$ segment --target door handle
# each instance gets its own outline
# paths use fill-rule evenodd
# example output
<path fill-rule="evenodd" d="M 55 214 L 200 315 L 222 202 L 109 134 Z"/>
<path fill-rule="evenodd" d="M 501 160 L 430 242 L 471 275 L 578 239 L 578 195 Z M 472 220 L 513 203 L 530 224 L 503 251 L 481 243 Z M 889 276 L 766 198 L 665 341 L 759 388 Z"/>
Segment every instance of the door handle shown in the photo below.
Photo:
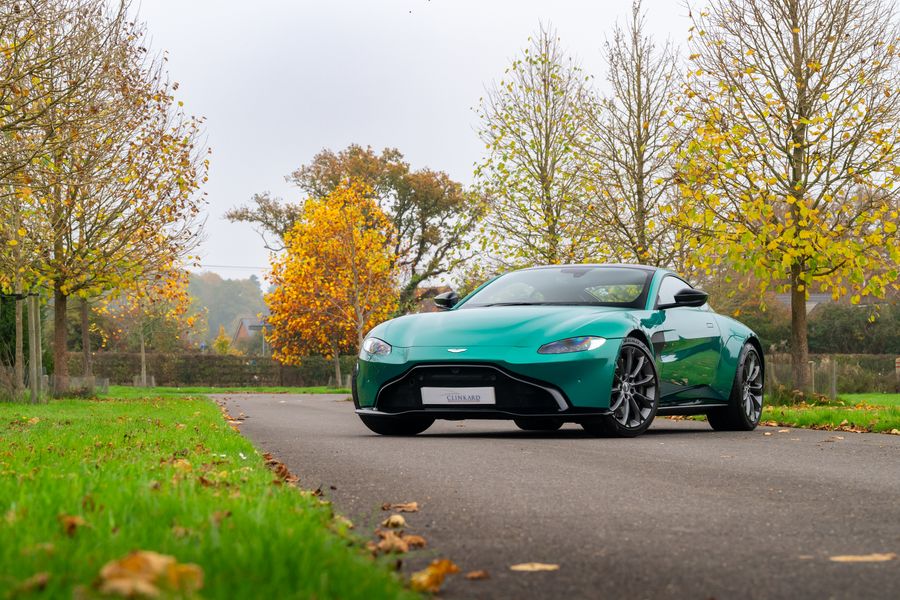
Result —
<path fill-rule="evenodd" d="M 715 325 L 711 322 L 707 322 L 706 325 L 709 328 L 713 328 L 714 326 Z"/>

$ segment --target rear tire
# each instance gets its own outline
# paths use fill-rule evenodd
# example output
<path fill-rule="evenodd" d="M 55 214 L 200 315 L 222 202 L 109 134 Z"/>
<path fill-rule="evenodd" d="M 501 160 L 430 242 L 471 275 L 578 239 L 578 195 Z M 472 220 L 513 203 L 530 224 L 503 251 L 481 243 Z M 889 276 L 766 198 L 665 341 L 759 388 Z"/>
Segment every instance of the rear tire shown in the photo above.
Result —
<path fill-rule="evenodd" d="M 550 417 L 528 417 L 524 418 L 514 419 L 514 422 L 519 429 L 526 431 L 549 432 L 559 430 L 563 424 L 563 420 Z"/>
<path fill-rule="evenodd" d="M 728 406 L 711 411 L 707 415 L 709 423 L 714 430 L 721 431 L 750 431 L 756 428 L 759 422 L 762 410 L 764 373 L 763 364 L 758 352 L 752 344 L 746 343 L 743 347 L 740 354 Z"/>
<path fill-rule="evenodd" d="M 610 406 L 611 414 L 585 420 L 580 424 L 588 433 L 599 436 L 624 437 L 635 437 L 645 432 L 650 426 L 655 417 L 659 402 L 659 376 L 652 353 L 639 339 L 629 337 L 623 340 L 616 362 L 614 380 L 610 392 Z"/>
<path fill-rule="evenodd" d="M 423 432 L 429 428 L 434 422 L 434 418 L 413 416 L 381 416 L 359 415 L 362 422 L 373 432 L 380 435 L 391 436 L 413 436 Z"/>

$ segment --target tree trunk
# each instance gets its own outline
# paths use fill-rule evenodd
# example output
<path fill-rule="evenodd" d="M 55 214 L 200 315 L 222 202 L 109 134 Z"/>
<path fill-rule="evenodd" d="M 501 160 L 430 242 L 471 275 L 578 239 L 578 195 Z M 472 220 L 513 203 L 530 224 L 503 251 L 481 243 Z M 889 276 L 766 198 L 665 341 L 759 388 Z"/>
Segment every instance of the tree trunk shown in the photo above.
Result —
<path fill-rule="evenodd" d="M 40 300 L 40 296 L 35 296 L 34 301 L 36 335 L 34 340 L 36 355 L 36 364 L 38 376 L 37 385 L 39 395 L 47 392 L 43 388 L 43 375 L 44 371 L 43 362 L 43 344 L 42 321 L 42 314 Z"/>
<path fill-rule="evenodd" d="M 342 377 L 340 359 L 339 347 L 336 345 L 334 349 L 334 358 L 335 380 L 335 387 L 337 388 L 342 386 Z"/>
<path fill-rule="evenodd" d="M 37 327 L 36 324 L 36 315 L 34 297 L 29 297 L 28 308 L 29 336 L 29 375 L 30 401 L 33 405 L 39 401 L 39 387 L 38 389 L 39 374 L 37 370 L 36 349 L 37 347 L 35 343 Z"/>
<path fill-rule="evenodd" d="M 60 283 L 56 282 L 54 286 L 54 339 L 53 343 L 54 359 L 53 394 L 58 395 L 64 395 L 68 390 L 67 336 L 67 295 L 61 290 Z"/>
<path fill-rule="evenodd" d="M 23 323 L 24 313 L 23 308 L 24 300 L 17 297 L 15 301 L 15 348 L 14 371 L 14 388 L 17 399 L 24 389 L 24 367 L 25 363 L 24 354 L 23 329 Z M 17 286 L 16 290 L 16 294 L 21 294 L 21 286 Z"/>
<path fill-rule="evenodd" d="M 791 355 L 793 388 L 803 391 L 808 391 L 810 383 L 809 379 L 806 295 L 805 284 L 800 278 L 800 266 L 794 265 L 791 272 Z M 803 285 L 803 289 L 798 288 Z"/>
<path fill-rule="evenodd" d="M 141 370 L 140 383 L 141 381 L 141 387 L 147 388 L 147 378 L 146 359 L 145 344 L 144 325 L 142 320 L 140 326 L 140 348 Z"/>
<path fill-rule="evenodd" d="M 88 378 L 93 377 L 92 368 L 92 362 L 90 336 L 89 311 L 89 306 L 87 298 L 82 298 L 80 302 L 81 321 L 82 354 L 83 366 L 83 377 Z"/>

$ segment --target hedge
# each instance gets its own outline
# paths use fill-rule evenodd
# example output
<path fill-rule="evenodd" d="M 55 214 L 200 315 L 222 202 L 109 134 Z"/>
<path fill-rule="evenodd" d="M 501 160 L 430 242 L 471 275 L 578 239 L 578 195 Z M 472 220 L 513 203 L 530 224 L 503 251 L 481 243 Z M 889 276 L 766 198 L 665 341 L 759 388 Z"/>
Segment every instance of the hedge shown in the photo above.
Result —
<path fill-rule="evenodd" d="M 261 386 L 321 386 L 333 383 L 334 366 L 332 360 L 317 356 L 305 358 L 300 366 L 286 366 L 267 358 L 202 354 L 177 354 L 147 353 L 147 375 L 155 377 L 156 384 L 162 386 L 207 386 L 230 387 Z M 93 374 L 97 377 L 109 379 L 110 383 L 130 385 L 136 375 L 140 374 L 140 353 L 127 353 L 97 352 L 92 355 Z M 81 353 L 73 352 L 69 354 L 69 374 L 78 377 L 83 374 Z M 356 356 L 341 356 L 342 374 L 345 378 L 351 373 L 356 360 Z"/>

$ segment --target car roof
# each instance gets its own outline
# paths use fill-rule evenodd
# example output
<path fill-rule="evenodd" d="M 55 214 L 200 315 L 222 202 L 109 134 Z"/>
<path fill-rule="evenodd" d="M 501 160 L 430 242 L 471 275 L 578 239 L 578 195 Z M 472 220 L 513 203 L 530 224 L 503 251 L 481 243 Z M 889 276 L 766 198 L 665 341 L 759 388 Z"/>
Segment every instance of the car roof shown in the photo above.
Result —
<path fill-rule="evenodd" d="M 606 267 L 629 268 L 650 271 L 658 271 L 669 272 L 668 270 L 653 266 L 637 264 L 613 263 L 573 263 L 567 264 L 543 265 L 525 268 L 519 270 L 534 270 L 555 268 L 588 267 Z"/>

